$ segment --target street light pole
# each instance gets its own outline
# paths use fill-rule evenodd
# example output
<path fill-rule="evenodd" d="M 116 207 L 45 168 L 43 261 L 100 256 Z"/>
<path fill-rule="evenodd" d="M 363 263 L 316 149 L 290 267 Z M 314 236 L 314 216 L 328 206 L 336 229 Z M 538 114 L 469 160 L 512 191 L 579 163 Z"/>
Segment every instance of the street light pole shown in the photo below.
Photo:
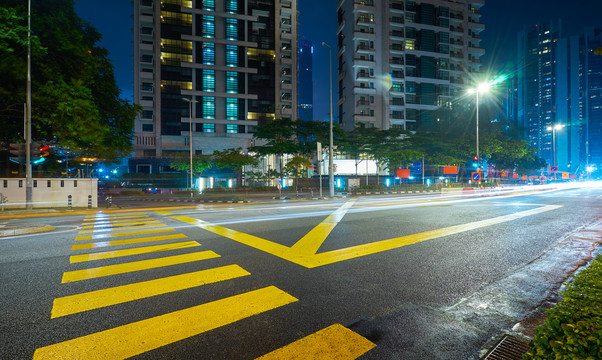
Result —
<path fill-rule="evenodd" d="M 330 197 L 334 197 L 334 175 L 333 152 L 333 114 L 332 91 L 332 68 L 331 47 L 326 43 L 322 41 L 322 46 L 328 47 L 329 51 L 329 100 L 330 106 L 329 129 L 329 175 L 330 193 Z"/>
<path fill-rule="evenodd" d="M 193 164 L 192 141 L 192 103 L 198 103 L 198 101 L 191 98 L 183 98 L 183 100 L 189 103 L 189 145 L 190 173 L 190 197 L 193 198 Z"/>
<path fill-rule="evenodd" d="M 470 94 L 475 93 L 476 95 L 476 145 L 477 167 L 477 171 L 479 171 L 481 164 L 479 150 L 479 126 L 478 128 L 479 122 L 479 93 L 483 93 L 488 91 L 491 85 L 490 83 L 481 83 L 475 88 L 467 90 Z"/>
<path fill-rule="evenodd" d="M 26 101 L 26 110 L 24 135 L 26 144 L 25 150 L 26 154 L 26 209 L 33 209 L 32 169 L 31 162 L 31 143 L 32 139 L 31 132 L 31 112 L 32 108 L 31 89 L 32 82 L 31 77 L 31 0 L 28 0 L 28 42 L 27 65 Z"/>

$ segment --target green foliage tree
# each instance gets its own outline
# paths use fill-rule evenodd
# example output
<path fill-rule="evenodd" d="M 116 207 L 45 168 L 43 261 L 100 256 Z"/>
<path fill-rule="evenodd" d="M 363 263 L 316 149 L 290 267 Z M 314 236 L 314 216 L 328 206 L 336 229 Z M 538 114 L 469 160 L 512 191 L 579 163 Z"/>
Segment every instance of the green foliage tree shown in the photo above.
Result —
<path fill-rule="evenodd" d="M 32 48 L 32 122 L 33 140 L 53 142 L 83 156 L 102 158 L 106 162 L 114 161 L 130 153 L 134 119 L 140 107 L 119 98 L 120 91 L 115 82 L 112 63 L 108 58 L 108 51 L 98 45 L 102 35 L 89 24 L 76 15 L 72 0 L 33 0 L 31 8 L 32 30 L 34 40 Z M 4 143 L 22 140 L 23 118 L 22 105 L 25 101 L 26 77 L 27 38 L 26 3 L 18 0 L 6 0 L 0 7 L 0 68 L 3 80 L 0 84 L 0 120 L 4 126 L 0 130 L 0 138 Z"/>
<path fill-rule="evenodd" d="M 229 149 L 222 151 L 214 151 L 213 156 L 213 160 L 216 166 L 220 168 L 230 168 L 237 174 L 237 179 L 240 184 L 241 176 L 241 171 L 243 166 L 252 165 L 257 165 L 258 161 L 256 157 L 243 153 L 242 148 L 236 149 Z"/>
<path fill-rule="evenodd" d="M 311 161 L 304 157 L 305 156 L 297 155 L 287 162 L 285 168 L 295 176 L 295 187 L 297 192 L 298 190 L 298 186 L 299 172 L 300 168 L 304 167 L 308 167 L 311 166 Z"/>
<path fill-rule="evenodd" d="M 210 155 L 194 154 L 192 159 L 192 163 L 193 173 L 201 176 L 203 172 L 210 168 L 214 166 L 213 160 Z M 182 153 L 172 157 L 170 160 L 170 167 L 178 171 L 190 171 L 190 158 L 189 154 Z"/>

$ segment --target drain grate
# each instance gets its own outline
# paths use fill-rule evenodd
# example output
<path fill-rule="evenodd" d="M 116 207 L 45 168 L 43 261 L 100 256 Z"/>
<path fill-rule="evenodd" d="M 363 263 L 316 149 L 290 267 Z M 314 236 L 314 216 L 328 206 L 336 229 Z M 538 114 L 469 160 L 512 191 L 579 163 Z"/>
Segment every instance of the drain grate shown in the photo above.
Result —
<path fill-rule="evenodd" d="M 481 360 L 522 360 L 524 355 L 529 349 L 529 344 L 523 340 L 514 336 L 509 335 L 505 335 Z"/>

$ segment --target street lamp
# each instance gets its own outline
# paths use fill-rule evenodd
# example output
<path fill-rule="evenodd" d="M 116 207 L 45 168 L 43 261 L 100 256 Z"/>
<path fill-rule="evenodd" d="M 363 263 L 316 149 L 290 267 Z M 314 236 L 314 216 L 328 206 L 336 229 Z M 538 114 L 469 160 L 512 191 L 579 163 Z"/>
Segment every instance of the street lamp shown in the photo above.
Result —
<path fill-rule="evenodd" d="M 477 167 L 477 171 L 481 170 L 480 169 L 480 165 L 479 144 L 479 126 L 478 128 L 479 120 L 479 93 L 484 93 L 490 90 L 491 84 L 489 83 L 481 83 L 475 88 L 468 89 L 468 94 L 476 94 L 476 145 Z"/>
<path fill-rule="evenodd" d="M 332 92 L 332 68 L 331 47 L 326 43 L 322 41 L 322 46 L 328 47 L 329 51 L 329 97 L 330 107 L 329 130 L 329 175 L 330 193 L 330 197 L 334 197 L 334 176 L 333 153 L 333 115 Z"/>
<path fill-rule="evenodd" d="M 190 164 L 190 197 L 193 198 L 193 167 L 192 140 L 192 103 L 198 103 L 198 101 L 191 98 L 183 98 L 183 100 L 189 103 L 189 148 L 190 156 L 189 154 Z"/>
<path fill-rule="evenodd" d="M 555 146 L 556 130 L 558 130 L 564 127 L 564 125 L 557 124 L 553 126 L 548 126 L 547 129 L 549 132 L 551 129 L 552 133 L 552 137 L 553 153 L 553 165 L 555 168 L 556 164 L 556 153 Z"/>

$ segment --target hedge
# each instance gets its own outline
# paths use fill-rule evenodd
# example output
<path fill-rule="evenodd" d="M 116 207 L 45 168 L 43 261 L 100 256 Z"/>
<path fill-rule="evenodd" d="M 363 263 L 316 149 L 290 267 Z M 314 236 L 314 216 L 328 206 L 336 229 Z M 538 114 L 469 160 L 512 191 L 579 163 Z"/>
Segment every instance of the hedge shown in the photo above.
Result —
<path fill-rule="evenodd" d="M 588 267 L 574 277 L 563 294 L 564 299 L 553 308 L 547 311 L 547 320 L 537 330 L 529 351 L 524 357 L 525 360 L 546 359 L 585 359 L 589 360 L 602 359 L 602 255 L 600 253 Z"/>

